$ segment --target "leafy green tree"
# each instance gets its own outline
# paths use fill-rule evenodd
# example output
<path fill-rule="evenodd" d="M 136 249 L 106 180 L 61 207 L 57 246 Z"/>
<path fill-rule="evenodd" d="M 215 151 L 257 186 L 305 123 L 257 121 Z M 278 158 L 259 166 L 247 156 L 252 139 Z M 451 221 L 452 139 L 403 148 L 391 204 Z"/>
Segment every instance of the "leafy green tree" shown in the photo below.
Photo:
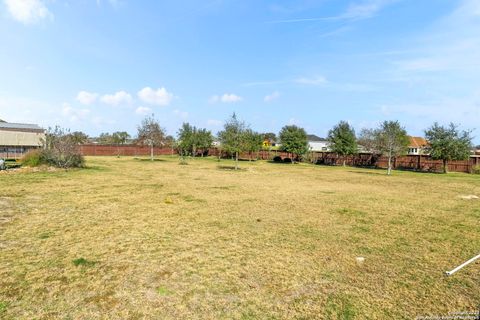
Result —
<path fill-rule="evenodd" d="M 308 144 L 307 135 L 304 129 L 293 125 L 287 125 L 282 128 L 279 134 L 280 139 L 283 150 L 290 153 L 294 154 L 298 158 L 299 158 L 308 152 Z"/>
<path fill-rule="evenodd" d="M 448 127 L 442 126 L 435 122 L 432 127 L 431 127 L 425 131 L 425 135 L 429 144 L 431 157 L 434 159 L 443 161 L 443 172 L 448 173 L 448 161 L 455 160 L 465 160 L 469 158 L 472 146 L 472 139 L 470 131 L 459 131 L 458 126 L 452 123 Z"/>
<path fill-rule="evenodd" d="M 376 148 L 380 153 L 388 157 L 388 164 L 387 175 L 391 175 L 392 165 L 392 159 L 399 156 L 406 154 L 408 150 L 409 140 L 406 130 L 402 127 L 398 121 L 384 121 L 376 131 L 375 129 L 374 136 Z"/>
<path fill-rule="evenodd" d="M 109 133 L 101 133 L 97 139 L 96 139 L 99 144 L 103 144 L 107 145 L 110 144 L 114 144 L 114 140 L 113 136 Z"/>
<path fill-rule="evenodd" d="M 277 138 L 276 134 L 271 132 L 266 132 L 268 133 L 263 133 L 263 140 L 268 142 L 269 146 L 271 146 L 276 143 L 277 139 Z"/>
<path fill-rule="evenodd" d="M 183 123 L 181 128 L 177 131 L 177 146 L 181 157 L 185 159 L 185 156 L 193 156 L 196 141 L 195 140 L 196 128 L 188 123 Z"/>
<path fill-rule="evenodd" d="M 328 140 L 330 143 L 330 147 L 332 151 L 342 156 L 343 156 L 343 166 L 346 166 L 345 156 L 350 155 L 357 153 L 358 149 L 354 128 L 350 126 L 348 122 L 344 121 L 341 121 L 329 131 L 328 136 Z"/>
<path fill-rule="evenodd" d="M 211 147 L 213 143 L 213 137 L 212 132 L 204 128 L 202 129 L 198 129 L 196 134 L 197 138 L 197 140 L 196 138 L 198 148 L 202 150 L 201 156 L 203 157 L 203 156 Z"/>
<path fill-rule="evenodd" d="M 184 123 L 177 133 L 178 139 L 178 145 L 179 152 L 182 157 L 189 156 L 195 156 L 198 149 L 202 149 L 202 156 L 211 146 L 213 142 L 213 137 L 210 131 L 203 129 L 198 129 L 188 123 Z"/>
<path fill-rule="evenodd" d="M 164 129 L 160 126 L 159 122 L 154 118 L 154 115 L 150 116 L 147 116 L 141 123 L 137 128 L 137 141 L 141 144 L 150 146 L 150 151 L 151 161 L 155 160 L 154 159 L 154 146 L 163 146 L 165 142 L 165 133 Z"/>
<path fill-rule="evenodd" d="M 88 143 L 89 136 L 84 133 L 80 131 L 74 131 L 76 132 L 69 133 L 69 135 L 73 142 L 78 145 L 85 144 L 87 141 Z"/>
<path fill-rule="evenodd" d="M 238 161 L 239 155 L 244 149 L 245 145 L 244 141 L 245 133 L 247 127 L 246 124 L 238 119 L 234 112 L 230 119 L 228 119 L 224 125 L 224 129 L 218 133 L 218 137 L 220 141 L 222 149 L 234 156 L 235 164 L 235 170 L 239 169 L 238 168 Z"/>
<path fill-rule="evenodd" d="M 127 132 L 123 131 L 118 131 L 111 134 L 113 143 L 118 145 L 122 145 L 126 144 L 127 140 L 130 139 L 130 135 Z"/>
<path fill-rule="evenodd" d="M 244 150 L 248 152 L 249 152 L 249 155 L 251 161 L 252 159 L 252 154 L 254 153 L 258 153 L 262 149 L 264 138 L 264 136 L 250 129 L 246 129 L 244 133 L 244 137 L 243 140 L 245 145 Z"/>

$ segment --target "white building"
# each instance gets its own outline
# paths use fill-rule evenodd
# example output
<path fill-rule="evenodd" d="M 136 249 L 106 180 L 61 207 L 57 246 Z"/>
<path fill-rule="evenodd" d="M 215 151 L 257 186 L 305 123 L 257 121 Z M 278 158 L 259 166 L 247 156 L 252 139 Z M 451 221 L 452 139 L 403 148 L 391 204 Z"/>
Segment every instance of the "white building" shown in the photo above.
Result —
<path fill-rule="evenodd" d="M 308 142 L 310 151 L 323 152 L 327 152 L 331 151 L 330 147 L 330 143 L 327 139 L 321 138 L 315 135 L 307 135 Z"/>

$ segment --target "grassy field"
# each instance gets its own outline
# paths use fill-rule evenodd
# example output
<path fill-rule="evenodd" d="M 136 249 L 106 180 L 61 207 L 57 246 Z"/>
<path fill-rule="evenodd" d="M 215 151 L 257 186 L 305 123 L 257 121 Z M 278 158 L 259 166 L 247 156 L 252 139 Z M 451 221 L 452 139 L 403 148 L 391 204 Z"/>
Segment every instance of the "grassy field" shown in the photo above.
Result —
<path fill-rule="evenodd" d="M 129 158 L 87 158 L 88 169 L 67 171 L 10 173 L 0 175 L 0 319 L 411 319 L 418 315 L 430 315 L 476 310 L 480 301 L 480 263 L 474 263 L 448 279 L 443 273 L 480 252 L 480 200 L 461 200 L 460 195 L 480 194 L 480 176 L 461 174 L 446 175 L 398 172 L 388 178 L 383 171 L 350 168 L 279 164 L 265 162 L 241 163 L 242 171 L 232 171 L 230 161 L 217 162 L 213 159 L 194 159 L 187 165 L 179 165 L 178 159 L 166 157 L 154 162 Z M 356 257 L 365 257 L 363 264 Z"/>

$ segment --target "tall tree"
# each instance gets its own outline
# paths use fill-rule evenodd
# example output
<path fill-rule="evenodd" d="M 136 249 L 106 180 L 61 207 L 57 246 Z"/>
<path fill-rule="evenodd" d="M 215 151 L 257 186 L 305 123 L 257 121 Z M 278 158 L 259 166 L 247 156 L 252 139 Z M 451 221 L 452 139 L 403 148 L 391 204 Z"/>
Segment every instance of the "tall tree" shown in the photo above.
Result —
<path fill-rule="evenodd" d="M 141 124 L 138 126 L 137 141 L 142 144 L 150 146 L 150 152 L 152 162 L 154 159 L 154 147 L 163 145 L 165 141 L 165 133 L 164 129 L 160 126 L 159 122 L 155 119 L 153 113 L 152 116 L 148 116 L 142 120 Z"/>
<path fill-rule="evenodd" d="M 212 132 L 204 128 L 202 129 L 198 129 L 196 134 L 197 136 L 197 142 L 198 148 L 202 150 L 201 156 L 203 157 L 206 152 L 210 149 L 213 143 L 213 137 Z"/>
<path fill-rule="evenodd" d="M 304 129 L 293 125 L 287 125 L 282 128 L 279 134 L 281 144 L 284 151 L 294 154 L 298 158 L 299 158 L 308 152 L 308 144 L 307 135 Z"/>
<path fill-rule="evenodd" d="M 402 127 L 398 121 L 384 121 L 380 126 L 380 128 L 376 130 L 374 135 L 376 143 L 376 148 L 384 155 L 388 157 L 388 164 L 387 175 L 391 175 L 392 165 L 392 159 L 399 156 L 407 153 L 409 143 L 409 139 L 406 130 Z"/>
<path fill-rule="evenodd" d="M 472 146 L 472 139 L 470 131 L 459 131 L 458 126 L 452 123 L 448 127 L 442 126 L 435 122 L 432 127 L 431 127 L 425 131 L 425 135 L 431 149 L 430 153 L 432 158 L 443 161 L 443 172 L 448 173 L 448 161 L 455 160 L 465 160 L 469 158 Z"/>
<path fill-rule="evenodd" d="M 195 133 L 196 135 L 196 128 L 188 123 L 183 123 L 181 128 L 177 131 L 177 140 L 178 140 L 177 144 L 180 155 L 183 159 L 186 156 L 193 156 L 196 140 Z"/>
<path fill-rule="evenodd" d="M 228 119 L 224 125 L 224 129 L 218 133 L 218 137 L 220 141 L 222 149 L 229 153 L 233 155 L 235 160 L 235 170 L 239 169 L 238 168 L 238 161 L 239 153 L 243 151 L 245 146 L 244 141 L 245 131 L 247 127 L 246 124 L 238 119 L 234 112 L 230 119 Z"/>
<path fill-rule="evenodd" d="M 332 151 L 343 157 L 343 166 L 347 165 L 346 164 L 345 156 L 355 154 L 358 150 L 354 128 L 350 126 L 348 122 L 344 121 L 341 121 L 329 131 L 328 136 L 328 140 L 330 143 L 330 147 Z"/>

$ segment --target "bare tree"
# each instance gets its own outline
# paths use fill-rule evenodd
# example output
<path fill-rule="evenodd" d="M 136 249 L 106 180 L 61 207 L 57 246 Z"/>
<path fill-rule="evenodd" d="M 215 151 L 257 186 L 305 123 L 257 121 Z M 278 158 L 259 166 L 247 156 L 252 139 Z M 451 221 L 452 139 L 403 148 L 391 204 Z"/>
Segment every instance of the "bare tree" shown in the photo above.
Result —
<path fill-rule="evenodd" d="M 153 113 L 152 116 L 147 116 L 138 127 L 137 140 L 141 144 L 150 146 L 151 161 L 155 160 L 154 159 L 154 146 L 163 146 L 165 143 L 165 133 L 164 129 L 160 126 L 159 122 L 155 119 Z"/>

